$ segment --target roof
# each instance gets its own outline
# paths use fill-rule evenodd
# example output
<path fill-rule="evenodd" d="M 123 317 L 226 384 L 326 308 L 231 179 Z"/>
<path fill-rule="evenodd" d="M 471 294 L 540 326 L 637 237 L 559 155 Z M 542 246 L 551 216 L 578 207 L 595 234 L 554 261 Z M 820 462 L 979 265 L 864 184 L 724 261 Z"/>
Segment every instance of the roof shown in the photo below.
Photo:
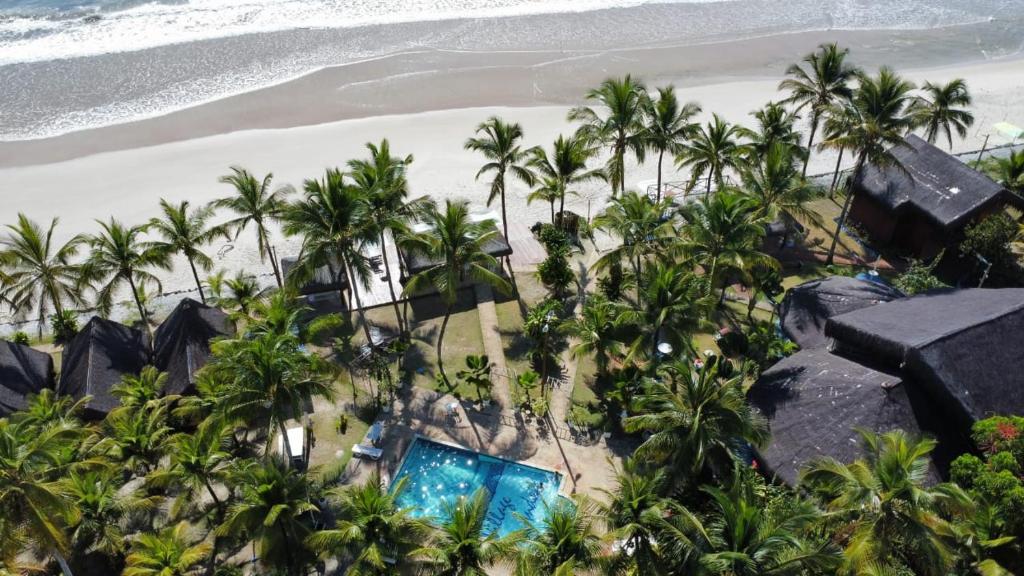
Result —
<path fill-rule="evenodd" d="M 0 340 L 0 417 L 4 417 L 14 412 L 27 408 L 27 396 L 55 386 L 54 363 L 50 355 L 27 346 L 7 341 Z"/>
<path fill-rule="evenodd" d="M 399 253 L 405 264 L 406 273 L 411 276 L 419 273 L 441 263 L 442 262 L 432 260 L 425 255 L 418 253 L 413 253 L 399 246 Z M 481 246 L 485 252 L 495 258 L 499 258 L 510 256 L 513 252 L 511 247 L 504 235 L 498 229 L 495 223 L 491 229 L 495 233 Z"/>
<path fill-rule="evenodd" d="M 878 433 L 901 429 L 913 435 L 935 435 L 943 430 L 932 422 L 941 420 L 927 397 L 904 382 L 900 376 L 866 366 L 819 348 L 797 352 L 764 372 L 747 394 L 751 404 L 764 415 L 770 426 L 771 442 L 760 451 L 761 461 L 768 473 L 791 485 L 797 484 L 800 470 L 815 459 L 829 456 L 847 464 L 863 455 L 858 428 Z M 949 447 L 961 444 L 947 441 L 935 457 L 930 473 L 932 481 L 940 481 L 940 471 L 958 451 Z"/>
<path fill-rule="evenodd" d="M 208 361 L 210 354 L 209 343 L 212 339 L 233 334 L 234 330 L 232 324 L 224 312 L 191 299 L 183 299 L 157 329 L 154 338 L 153 364 L 160 370 L 169 374 L 164 393 L 178 395 L 194 391 L 195 373 Z"/>
<path fill-rule="evenodd" d="M 912 210 L 925 216 L 944 229 L 955 229 L 965 224 L 991 202 L 1001 199 L 1010 200 L 1010 193 L 983 174 L 915 135 L 907 135 L 904 145 L 895 146 L 889 150 L 902 167 L 890 166 L 881 168 L 868 164 L 858 184 L 859 191 L 892 211 Z"/>
<path fill-rule="evenodd" d="M 813 348 L 823 346 L 828 342 L 824 332 L 826 322 L 830 317 L 903 297 L 902 293 L 896 289 L 879 283 L 843 276 L 833 276 L 804 283 L 789 289 L 779 307 L 780 320 L 783 333 L 802 348 Z"/>
<path fill-rule="evenodd" d="M 119 405 L 118 399 L 110 393 L 111 387 L 119 383 L 124 375 L 138 374 L 148 362 L 148 339 L 141 331 L 100 317 L 93 317 L 77 335 L 65 346 L 58 390 L 60 394 L 80 398 L 88 395 L 93 396 L 87 407 L 93 416 L 101 416 Z"/>
<path fill-rule="evenodd" d="M 290 283 L 300 284 L 299 294 L 305 296 L 329 292 L 338 292 L 347 288 L 347 278 L 340 264 L 333 263 L 316 268 L 311 274 L 303 267 L 296 267 L 297 258 L 282 258 L 281 263 L 283 274 Z"/>
<path fill-rule="evenodd" d="M 963 419 L 965 424 L 996 414 L 1024 414 L 1024 354 L 1020 351 L 1024 338 L 1024 288 L 943 290 L 894 301 L 831 318 L 825 332 L 836 339 L 840 347 L 897 366 Z"/>

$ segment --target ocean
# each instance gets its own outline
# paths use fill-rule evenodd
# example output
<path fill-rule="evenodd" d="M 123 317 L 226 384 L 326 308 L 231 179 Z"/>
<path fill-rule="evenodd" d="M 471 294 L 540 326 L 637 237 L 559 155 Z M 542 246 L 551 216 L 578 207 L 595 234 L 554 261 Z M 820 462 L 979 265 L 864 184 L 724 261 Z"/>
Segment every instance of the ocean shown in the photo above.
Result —
<path fill-rule="evenodd" d="M 664 45 L 826 29 L 926 29 L 992 22 L 1014 27 L 1024 15 L 1024 0 L 402 0 L 0 0 L 0 141 L 33 139 L 156 115 L 276 83 L 319 69 L 414 50 L 601 50 L 619 46 Z M 1020 49 L 1011 42 L 1004 49 Z"/>

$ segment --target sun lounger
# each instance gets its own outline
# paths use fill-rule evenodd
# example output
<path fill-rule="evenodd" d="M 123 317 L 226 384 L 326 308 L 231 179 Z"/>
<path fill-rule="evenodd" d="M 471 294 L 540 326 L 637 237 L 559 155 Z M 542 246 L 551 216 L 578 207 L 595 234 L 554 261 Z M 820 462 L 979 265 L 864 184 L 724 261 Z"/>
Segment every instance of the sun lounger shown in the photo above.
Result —
<path fill-rule="evenodd" d="M 366 446 L 359 444 L 355 444 L 352 449 L 353 455 L 367 458 L 373 460 L 379 460 L 383 453 L 381 449 L 370 446 Z"/>

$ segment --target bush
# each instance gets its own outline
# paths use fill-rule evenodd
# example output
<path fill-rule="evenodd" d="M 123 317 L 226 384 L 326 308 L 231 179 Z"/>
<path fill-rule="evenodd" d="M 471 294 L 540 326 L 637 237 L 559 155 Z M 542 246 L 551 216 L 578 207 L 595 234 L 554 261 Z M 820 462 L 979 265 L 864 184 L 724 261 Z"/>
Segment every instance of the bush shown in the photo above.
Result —
<path fill-rule="evenodd" d="M 960 252 L 966 256 L 980 255 L 995 267 L 1008 267 L 1014 263 L 1015 258 L 1010 246 L 1018 232 L 1018 226 L 1008 214 L 998 213 L 989 216 L 974 224 L 967 226 L 964 239 L 960 246 Z"/>
<path fill-rule="evenodd" d="M 746 353 L 748 349 L 748 340 L 746 335 L 741 332 L 733 330 L 721 335 L 716 341 L 723 355 L 730 357 L 740 356 Z"/>
<path fill-rule="evenodd" d="M 571 245 L 571 237 L 562 230 L 551 224 L 541 224 L 537 233 L 538 239 L 548 253 L 550 254 L 553 249 L 564 248 L 568 250 Z"/>
<path fill-rule="evenodd" d="M 946 287 L 947 286 L 932 273 L 935 266 L 941 259 L 942 255 L 940 254 L 931 265 L 927 265 L 920 261 L 912 260 L 909 268 L 895 279 L 894 283 L 895 287 L 905 294 L 910 295 L 918 294 L 933 289 Z"/>
<path fill-rule="evenodd" d="M 21 331 L 17 331 L 11 336 L 11 341 L 17 344 L 28 346 L 31 342 L 30 338 L 27 333 Z"/>
<path fill-rule="evenodd" d="M 79 329 L 76 312 L 66 310 L 58 314 L 50 315 L 50 323 L 55 342 L 61 344 L 68 342 L 78 333 Z"/>
<path fill-rule="evenodd" d="M 540 280 L 554 295 L 562 295 L 576 279 L 568 262 L 568 249 L 564 247 L 557 247 L 550 250 L 546 259 L 538 266 L 537 273 Z"/>

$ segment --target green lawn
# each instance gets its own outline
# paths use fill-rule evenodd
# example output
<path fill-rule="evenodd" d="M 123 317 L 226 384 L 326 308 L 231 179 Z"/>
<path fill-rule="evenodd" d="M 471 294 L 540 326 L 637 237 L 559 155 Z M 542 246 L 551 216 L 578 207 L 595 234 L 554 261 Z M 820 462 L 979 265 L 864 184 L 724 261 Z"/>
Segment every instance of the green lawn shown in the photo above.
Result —
<path fill-rule="evenodd" d="M 372 415 L 360 412 L 352 413 L 345 408 L 352 400 L 353 394 L 351 384 L 346 371 L 342 371 L 335 385 L 336 397 L 334 403 L 317 402 L 317 408 L 311 416 L 311 421 L 315 442 L 310 452 L 310 466 L 346 465 L 352 456 L 351 447 L 363 439 L 372 421 Z M 341 433 L 338 428 L 339 415 L 346 414 L 348 420 L 345 432 Z M 359 394 L 367 394 L 364 390 Z M 342 450 L 341 457 L 337 455 Z"/>

